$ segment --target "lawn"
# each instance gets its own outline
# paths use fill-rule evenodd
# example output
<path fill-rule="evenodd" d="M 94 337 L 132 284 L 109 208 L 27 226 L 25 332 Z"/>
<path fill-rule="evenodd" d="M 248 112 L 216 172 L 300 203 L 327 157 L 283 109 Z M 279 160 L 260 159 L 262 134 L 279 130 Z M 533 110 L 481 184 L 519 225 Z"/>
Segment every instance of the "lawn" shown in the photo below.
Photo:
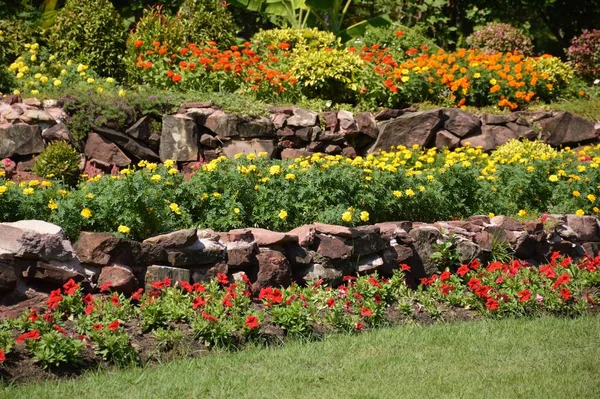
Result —
<path fill-rule="evenodd" d="M 401 397 L 538 398 L 600 398 L 600 317 L 588 316 L 575 319 L 546 318 L 492 321 L 488 320 L 456 324 L 441 324 L 429 327 L 413 326 L 383 329 L 355 336 L 333 336 L 321 342 L 288 344 L 281 348 L 264 349 L 258 348 L 238 353 L 216 354 L 193 360 L 181 360 L 143 369 L 90 373 L 75 381 L 48 382 L 40 385 L 5 387 L 0 393 L 0 398 L 160 398 L 234 397 L 239 398 L 397 398 Z"/>

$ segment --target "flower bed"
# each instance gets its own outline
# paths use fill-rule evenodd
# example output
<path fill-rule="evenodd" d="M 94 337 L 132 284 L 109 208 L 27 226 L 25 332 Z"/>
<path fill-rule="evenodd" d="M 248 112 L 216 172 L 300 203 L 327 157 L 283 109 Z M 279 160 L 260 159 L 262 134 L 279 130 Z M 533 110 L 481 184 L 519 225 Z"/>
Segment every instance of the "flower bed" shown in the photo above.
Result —
<path fill-rule="evenodd" d="M 411 268 L 403 264 L 391 279 L 380 279 L 376 275 L 361 277 L 345 276 L 343 285 L 335 288 L 325 286 L 320 280 L 307 287 L 292 286 L 288 288 L 265 287 L 253 301 L 249 279 L 242 272 L 239 281 L 230 281 L 227 275 L 219 274 L 216 279 L 206 284 L 173 281 L 168 278 L 153 283 L 150 292 L 137 291 L 129 299 L 113 291 L 111 282 L 103 284 L 100 295 L 92 295 L 71 279 L 60 289 L 52 291 L 43 307 L 29 310 L 16 319 L 4 320 L 0 325 L 0 372 L 9 378 L 20 374 L 18 368 L 25 366 L 38 373 L 40 368 L 54 370 L 68 364 L 76 368 L 107 363 L 124 366 L 165 356 L 183 345 L 237 349 L 249 343 L 274 343 L 286 338 L 315 338 L 334 332 L 357 333 L 368 329 L 413 321 L 424 322 L 456 318 L 526 316 L 546 314 L 575 316 L 596 308 L 600 283 L 600 257 L 576 262 L 555 252 L 549 264 L 536 268 L 515 260 L 508 263 L 493 262 L 485 268 L 476 261 L 460 267 L 454 274 L 448 271 L 422 279 L 422 284 L 416 291 L 407 285 L 403 274 Z"/>
<path fill-rule="evenodd" d="M 221 157 L 204 165 L 197 164 L 182 174 L 171 160 L 162 165 L 142 161 L 138 168 L 128 168 L 114 174 L 89 176 L 75 188 L 69 188 L 56 181 L 34 180 L 18 184 L 0 179 L 0 221 L 31 219 L 45 220 L 60 225 L 71 238 L 76 238 L 80 230 L 113 232 L 139 239 L 162 232 L 195 226 L 224 231 L 240 227 L 255 226 L 284 231 L 317 221 L 334 224 L 356 225 L 394 220 L 430 221 L 451 219 L 491 213 L 517 216 L 523 219 L 536 218 L 544 212 L 557 213 L 598 214 L 597 199 L 600 194 L 600 148 L 588 146 L 577 150 L 555 150 L 545 144 L 514 141 L 489 154 L 475 148 L 459 148 L 453 151 L 402 147 L 394 151 L 354 159 L 317 154 L 292 161 L 269 160 L 263 154 L 242 156 L 231 159 Z"/>

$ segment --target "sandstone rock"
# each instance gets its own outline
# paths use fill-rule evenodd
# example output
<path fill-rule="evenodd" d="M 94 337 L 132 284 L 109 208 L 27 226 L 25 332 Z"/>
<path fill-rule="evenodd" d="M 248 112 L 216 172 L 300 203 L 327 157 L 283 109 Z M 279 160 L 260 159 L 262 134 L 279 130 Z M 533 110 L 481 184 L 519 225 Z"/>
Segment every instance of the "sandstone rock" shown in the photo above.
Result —
<path fill-rule="evenodd" d="M 186 269 L 177 268 L 173 267 L 157 265 L 152 265 L 147 268 L 145 276 L 145 291 L 149 292 L 153 291 L 152 283 L 164 280 L 165 276 L 172 280 L 172 282 L 180 281 L 184 281 L 189 282 L 191 277 L 191 272 Z"/>
<path fill-rule="evenodd" d="M 480 135 L 464 138 L 460 141 L 461 146 L 466 146 L 466 143 L 470 143 L 472 147 L 476 147 L 481 146 L 485 152 L 496 148 L 501 145 L 504 144 L 510 140 L 518 138 L 517 134 L 507 127 L 496 125 L 484 125 L 481 130 L 482 132 Z"/>
<path fill-rule="evenodd" d="M 297 236 L 299 241 L 299 245 L 303 247 L 308 247 L 313 244 L 316 232 L 316 228 L 312 225 L 304 225 L 299 227 L 288 232 L 288 234 Z"/>
<path fill-rule="evenodd" d="M 359 132 L 373 139 L 377 139 L 379 132 L 375 118 L 372 113 L 368 112 L 361 112 L 356 115 L 356 120 Z"/>
<path fill-rule="evenodd" d="M 297 278 L 301 281 L 308 283 L 318 280 L 323 280 L 324 284 L 334 287 L 343 283 L 343 272 L 334 268 L 326 267 L 322 264 L 316 263 L 308 266 L 300 271 Z"/>
<path fill-rule="evenodd" d="M 384 266 L 384 262 L 383 258 L 378 255 L 371 255 L 359 259 L 357 262 L 357 268 L 359 273 L 371 273 L 379 270 Z"/>
<path fill-rule="evenodd" d="M 444 130 L 441 130 L 436 133 L 435 146 L 438 148 L 442 148 L 446 147 L 449 149 L 453 149 L 457 147 L 460 143 L 460 139 L 448 131 Z"/>
<path fill-rule="evenodd" d="M 85 154 L 88 158 L 97 160 L 110 165 L 115 165 L 119 167 L 125 167 L 131 164 L 131 159 L 126 156 L 117 145 L 113 143 L 96 133 L 90 132 L 88 135 L 84 151 Z"/>
<path fill-rule="evenodd" d="M 444 129 L 461 138 L 466 136 L 473 135 L 479 132 L 481 127 L 481 120 L 473 115 L 455 108 L 448 108 L 443 110 L 444 115 L 448 118 L 444 123 Z"/>
<path fill-rule="evenodd" d="M 228 233 L 241 233 L 250 232 L 254 236 L 256 243 L 259 247 L 282 246 L 286 244 L 298 244 L 298 237 L 287 233 L 276 232 L 264 229 L 258 228 L 250 228 L 248 229 L 238 229 L 232 230 Z"/>
<path fill-rule="evenodd" d="M 168 261 L 171 266 L 178 267 L 187 267 L 210 264 L 219 262 L 225 260 L 226 247 L 216 241 L 205 239 L 201 239 L 194 242 L 194 244 L 188 247 L 176 249 L 167 249 Z"/>
<path fill-rule="evenodd" d="M 320 234 L 316 234 L 315 241 L 316 251 L 318 255 L 327 259 L 336 260 L 346 259 L 349 258 L 352 252 L 352 248 L 346 245 L 343 241 L 338 238 L 326 235 Z"/>
<path fill-rule="evenodd" d="M 327 130 L 331 132 L 336 132 L 337 131 L 339 126 L 338 123 L 338 116 L 336 112 L 334 111 L 330 111 L 326 112 L 322 112 L 321 117 L 325 126 Z"/>
<path fill-rule="evenodd" d="M 382 110 L 375 115 L 375 120 L 378 121 L 385 121 L 396 118 L 400 116 L 404 113 L 402 109 L 391 109 L 387 108 Z"/>
<path fill-rule="evenodd" d="M 295 107 L 290 105 L 288 106 L 274 106 L 269 109 L 269 112 L 272 113 L 276 114 L 281 113 L 285 114 L 289 116 L 293 115 L 293 114 Z"/>
<path fill-rule="evenodd" d="M 2 102 L 5 104 L 11 105 L 22 102 L 22 99 L 20 95 L 11 94 L 2 98 Z"/>
<path fill-rule="evenodd" d="M 318 140 L 320 133 L 321 135 L 321 130 L 319 126 L 314 126 L 312 127 L 307 127 L 298 129 L 295 131 L 295 135 L 302 140 L 307 142 L 314 141 Z"/>
<path fill-rule="evenodd" d="M 208 117 L 218 111 L 211 108 L 190 108 L 184 113 L 193 119 L 199 125 L 204 126 L 206 123 Z"/>
<path fill-rule="evenodd" d="M 227 261 L 227 266 L 234 268 L 242 268 L 256 264 L 257 260 L 256 255 L 258 252 L 258 247 L 255 242 L 236 241 L 226 243 Z"/>
<path fill-rule="evenodd" d="M 352 247 L 352 257 L 363 257 L 367 255 L 374 254 L 384 250 L 389 244 L 381 237 L 379 228 L 375 226 L 361 226 L 356 228 L 356 234 L 353 238 L 344 240 L 345 244 Z"/>
<path fill-rule="evenodd" d="M 538 133 L 532 129 L 526 126 L 515 123 L 507 123 L 506 126 L 507 127 L 513 131 L 519 138 L 525 138 L 529 140 L 536 140 L 538 135 Z"/>
<path fill-rule="evenodd" d="M 282 160 L 291 159 L 295 159 L 301 157 L 310 156 L 314 153 L 309 151 L 299 149 L 295 149 L 287 148 L 281 151 L 281 158 Z"/>
<path fill-rule="evenodd" d="M 342 150 L 340 146 L 331 144 L 325 147 L 324 151 L 326 154 L 333 155 L 341 153 Z"/>
<path fill-rule="evenodd" d="M 518 118 L 518 114 L 514 113 L 507 115 L 485 114 L 481 115 L 481 119 L 484 125 L 505 125 L 508 123 L 516 122 Z"/>
<path fill-rule="evenodd" d="M 164 115 L 163 122 L 159 153 L 162 161 L 170 159 L 177 161 L 193 161 L 198 160 L 198 130 L 195 122 L 190 117 Z"/>
<path fill-rule="evenodd" d="M 22 103 L 32 108 L 40 108 L 42 104 L 38 99 L 34 97 L 29 97 L 31 98 L 26 98 L 22 100 Z"/>
<path fill-rule="evenodd" d="M 32 220 L 24 220 L 11 223 L 0 223 L 0 249 L 10 252 L 13 256 L 18 257 L 32 259 L 52 260 L 67 261 L 73 259 L 73 250 L 71 244 L 66 239 L 62 229 L 58 226 L 44 221 Z"/>
<path fill-rule="evenodd" d="M 10 157 L 14 155 L 26 155 L 39 153 L 45 148 L 41 134 L 41 128 L 37 125 L 15 124 L 7 127 L 0 128 L 0 158 Z"/>
<path fill-rule="evenodd" d="M 593 258 L 594 258 L 600 254 L 600 242 L 586 242 L 582 244 L 582 247 L 587 255 Z M 1 285 L 1 276 L 0 278 L 0 287 Z"/>
<path fill-rule="evenodd" d="M 263 117 L 259 117 L 251 119 L 247 120 L 242 120 L 238 122 L 237 129 L 238 134 L 242 138 L 264 138 L 273 137 L 275 134 L 275 128 L 273 122 L 269 118 Z"/>
<path fill-rule="evenodd" d="M 150 137 L 150 133 L 149 120 L 147 116 L 144 116 L 141 118 L 131 126 L 127 129 L 125 133 L 133 138 L 147 143 Z"/>
<path fill-rule="evenodd" d="M 560 112 L 552 117 L 539 122 L 542 128 L 541 135 L 541 139 L 547 143 L 555 146 L 572 143 L 579 143 L 597 138 L 594 123 L 581 117 L 572 114 L 568 112 Z"/>
<path fill-rule="evenodd" d="M 288 117 L 289 116 L 284 113 L 280 113 L 272 116 L 271 118 L 275 129 L 282 129 L 286 124 L 286 122 Z"/>
<path fill-rule="evenodd" d="M 237 154 L 257 154 L 261 152 L 266 152 L 269 158 L 274 158 L 276 154 L 277 148 L 273 140 L 262 140 L 255 139 L 248 141 L 227 141 L 222 148 L 223 154 L 229 157 L 233 157 Z"/>
<path fill-rule="evenodd" d="M 566 223 L 577 235 L 580 241 L 600 241 L 599 228 L 598 223 L 598 219 L 593 216 L 579 216 L 571 214 L 566 215 Z"/>
<path fill-rule="evenodd" d="M 354 159 L 357 155 L 357 153 L 356 149 L 350 146 L 349 146 L 342 149 L 342 155 L 348 158 Z"/>
<path fill-rule="evenodd" d="M 433 139 L 436 130 L 442 122 L 442 111 L 440 109 L 429 111 L 417 112 L 403 115 L 395 119 L 379 123 L 378 127 L 380 132 L 376 142 L 369 151 L 372 153 L 381 150 L 389 150 L 392 146 L 404 145 L 409 147 L 415 144 L 422 146 L 428 145 Z"/>
<path fill-rule="evenodd" d="M 42 136 L 44 140 L 49 141 L 63 141 L 71 143 L 74 143 L 74 140 L 69 130 L 65 124 L 61 122 L 59 122 L 53 126 L 42 131 Z"/>
<path fill-rule="evenodd" d="M 13 266 L 9 263 L 0 260 L 0 293 L 6 293 L 11 291 L 15 289 L 17 285 L 17 277 L 14 270 Z"/>
<path fill-rule="evenodd" d="M 524 229 L 523 224 L 517 221 L 506 216 L 493 216 L 489 222 L 506 230 L 515 231 L 523 231 Z"/>
<path fill-rule="evenodd" d="M 163 248 L 182 248 L 187 247 L 193 244 L 197 241 L 196 229 L 184 229 L 186 230 L 181 230 L 148 238 L 142 242 L 153 244 Z"/>
<path fill-rule="evenodd" d="M 140 160 L 157 161 L 159 160 L 159 156 L 144 144 L 140 143 L 131 137 L 112 129 L 96 127 L 93 129 L 95 131 L 107 139 L 116 144 L 130 155 L 135 157 Z M 164 123 L 163 128 L 164 130 Z"/>
<path fill-rule="evenodd" d="M 25 269 L 22 274 L 25 279 L 30 280 L 35 280 L 44 283 L 53 285 L 59 287 L 71 279 L 77 282 L 82 282 L 87 280 L 84 274 L 80 273 L 72 267 L 72 265 L 53 262 L 52 263 L 48 263 L 41 261 L 31 262 Z"/>
<path fill-rule="evenodd" d="M 238 124 L 239 118 L 234 115 L 226 114 L 221 111 L 216 111 L 207 118 L 204 126 L 216 135 L 222 140 L 226 140 L 238 136 L 237 126 Z"/>
<path fill-rule="evenodd" d="M 317 233 L 329 235 L 339 236 L 341 237 L 350 238 L 354 237 L 358 235 L 358 233 L 355 229 L 343 226 L 320 223 L 317 222 L 312 225 Z"/>
<path fill-rule="evenodd" d="M 192 272 L 191 277 L 193 283 L 208 283 L 216 278 L 219 273 L 229 275 L 229 269 L 227 264 L 223 263 L 217 263 L 219 264 L 197 268 L 194 268 L 190 271 Z"/>
<path fill-rule="evenodd" d="M 211 107 L 213 106 L 213 102 L 209 100 L 210 101 L 201 101 L 187 102 L 183 104 L 184 108 L 189 109 L 193 109 L 202 108 L 206 109 Z"/>
<path fill-rule="evenodd" d="M 423 269 L 427 276 L 440 271 L 435 263 L 431 258 L 431 255 L 437 250 L 432 245 L 442 238 L 441 234 L 436 228 L 427 226 L 413 228 L 409 233 L 409 235 L 414 241 L 414 248 L 419 259 L 423 266 Z"/>
<path fill-rule="evenodd" d="M 219 140 L 209 134 L 202 134 L 200 138 L 200 144 L 205 147 L 213 149 L 217 148 L 219 145 Z"/>
<path fill-rule="evenodd" d="M 272 250 L 261 250 L 257 257 L 259 268 L 257 278 L 252 287 L 254 292 L 260 291 L 260 289 L 268 287 L 288 287 L 291 283 L 292 274 L 290 265 L 286 257 L 281 252 Z"/>
<path fill-rule="evenodd" d="M 337 114 L 337 118 L 339 122 L 340 131 L 347 135 L 350 133 L 358 132 L 358 127 L 353 113 L 349 111 L 345 110 L 340 110 Z"/>
<path fill-rule="evenodd" d="M 141 254 L 142 250 L 141 244 L 135 241 L 118 237 L 108 233 L 81 232 L 79 237 L 74 247 L 76 253 L 81 262 L 98 266 L 115 265 L 135 265 L 137 260 Z"/>
<path fill-rule="evenodd" d="M 137 289 L 138 285 L 137 279 L 129 269 L 118 266 L 110 266 L 102 268 L 99 276 L 97 285 L 100 287 L 107 283 L 111 283 L 111 290 L 117 292 L 122 293 L 128 296 L 132 294 Z"/>
<path fill-rule="evenodd" d="M 462 263 L 462 264 L 466 264 L 479 257 L 480 253 L 480 249 L 478 245 L 472 241 L 467 239 L 463 239 L 458 241 L 456 245 L 456 253 L 458 257 L 458 261 Z"/>
<path fill-rule="evenodd" d="M 318 115 L 316 112 L 302 108 L 296 108 L 293 110 L 293 114 L 287 121 L 287 126 L 304 127 L 310 127 L 316 125 L 318 120 Z"/>
<path fill-rule="evenodd" d="M 47 111 L 30 109 L 23 113 L 20 118 L 23 122 L 31 124 L 41 124 L 52 125 L 57 124 L 55 120 L 49 113 L 45 112 Z"/>

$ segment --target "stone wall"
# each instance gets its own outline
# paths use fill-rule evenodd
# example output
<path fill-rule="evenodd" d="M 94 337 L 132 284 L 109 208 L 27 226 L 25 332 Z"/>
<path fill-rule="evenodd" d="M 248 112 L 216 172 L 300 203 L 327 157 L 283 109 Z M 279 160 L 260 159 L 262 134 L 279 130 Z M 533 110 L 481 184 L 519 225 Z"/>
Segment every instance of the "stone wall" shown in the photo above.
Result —
<path fill-rule="evenodd" d="M 484 264 L 493 259 L 492 244 L 493 240 L 507 242 L 510 254 L 535 265 L 545 262 L 555 250 L 577 259 L 585 255 L 596 256 L 600 250 L 599 219 L 593 216 L 547 215 L 545 222 L 536 221 L 524 223 L 502 216 L 474 216 L 464 221 L 448 221 L 429 224 L 406 222 L 390 222 L 353 228 L 316 223 L 299 227 L 286 233 L 253 228 L 220 233 L 209 230 L 187 229 L 149 238 L 142 242 L 121 238 L 108 233 L 83 232 L 74 244 L 66 239 L 60 227 L 46 222 L 29 220 L 10 223 L 0 223 L 0 306 L 0 314 L 7 314 L 15 303 L 22 307 L 43 302 L 50 290 L 58 288 L 71 278 L 81 283 L 85 290 L 96 293 L 102 285 L 110 282 L 115 290 L 128 294 L 140 287 L 148 288 L 154 282 L 169 276 L 173 281 L 206 282 L 222 272 L 235 279 L 241 279 L 240 272 L 244 272 L 251 278 L 254 293 L 267 286 L 288 286 L 293 282 L 300 284 L 319 279 L 331 285 L 341 284 L 343 275 L 369 274 L 375 272 L 388 277 L 401 264 L 407 264 L 412 269 L 407 278 L 416 283 L 419 278 L 441 271 L 431 257 L 439 240 L 453 240 L 455 253 L 463 264 L 477 258 Z"/>
<path fill-rule="evenodd" d="M 232 156 L 238 153 L 250 153 L 267 152 L 271 158 L 293 158 L 319 152 L 330 154 L 343 154 L 351 157 L 379 151 L 398 145 L 454 148 L 469 143 L 473 146 L 482 146 L 487 152 L 514 138 L 541 139 L 554 146 L 565 145 L 575 146 L 597 141 L 600 133 L 600 125 L 569 113 L 552 111 L 516 112 L 506 115 L 485 114 L 476 116 L 451 107 L 419 112 L 414 109 L 385 109 L 377 113 L 361 112 L 356 114 L 346 111 L 320 113 L 292 106 L 271 108 L 270 117 L 243 117 L 226 113 L 209 102 L 185 103 L 175 115 L 165 115 L 162 120 L 162 132 L 150 132 L 150 119 L 144 117 L 122 132 L 105 127 L 97 127 L 90 131 L 84 146 L 82 167 L 95 168 L 106 171 L 127 166 L 140 160 L 159 161 L 174 159 L 182 166 L 200 161 L 209 161 L 221 155 Z M 56 140 L 74 141 L 68 129 L 68 116 L 57 101 L 29 99 L 23 101 L 17 96 L 8 96 L 0 105 L 0 158 L 12 158 L 17 172 L 28 172 L 35 156 L 50 142 Z"/>

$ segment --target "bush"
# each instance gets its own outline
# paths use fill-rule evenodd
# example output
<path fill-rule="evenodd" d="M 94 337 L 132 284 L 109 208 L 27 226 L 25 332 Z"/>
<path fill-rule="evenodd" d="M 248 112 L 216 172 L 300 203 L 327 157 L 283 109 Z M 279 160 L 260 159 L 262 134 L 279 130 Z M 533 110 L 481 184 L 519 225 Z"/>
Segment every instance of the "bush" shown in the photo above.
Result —
<path fill-rule="evenodd" d="M 525 55 L 531 55 L 533 52 L 533 45 L 531 40 L 523 31 L 508 24 L 500 23 L 490 23 L 477 30 L 466 39 L 467 44 L 472 48 L 477 49 L 486 53 L 495 53 L 518 52 Z"/>
<path fill-rule="evenodd" d="M 79 166 L 81 162 L 80 154 L 68 143 L 61 141 L 57 141 L 48 145 L 42 152 L 36 160 L 32 170 L 35 174 L 41 177 L 62 180 L 66 183 L 72 185 L 76 183 L 80 172 Z"/>
<path fill-rule="evenodd" d="M 42 38 L 41 31 L 37 24 L 39 20 L 39 14 L 33 8 L 18 6 L 13 6 L 15 9 L 6 14 L 0 16 L 0 60 L 4 65 L 14 61 L 22 52 L 26 43 L 35 42 L 40 42 Z M 0 3 L 1 12 L 7 9 Z"/>
<path fill-rule="evenodd" d="M 394 55 L 395 60 L 399 61 L 411 56 L 417 52 L 435 52 L 440 49 L 434 42 L 425 36 L 425 32 L 421 29 L 414 27 L 410 28 L 399 24 L 394 24 L 388 27 L 374 28 L 368 28 L 364 36 L 349 43 L 359 48 L 363 46 L 370 47 L 377 46 L 383 49 L 389 49 L 389 52 Z"/>
<path fill-rule="evenodd" d="M 582 35 L 573 39 L 571 45 L 568 49 L 568 58 L 577 73 L 582 77 L 588 81 L 591 82 L 600 77 L 600 30 L 594 30 L 590 31 L 586 30 Z"/>
<path fill-rule="evenodd" d="M 65 7 L 57 15 L 55 23 L 50 32 L 50 42 L 58 55 L 66 59 L 72 59 L 77 62 L 88 64 L 102 76 L 122 77 L 124 73 L 122 59 L 125 48 L 125 34 L 120 17 L 109 0 L 67 0 Z"/>
<path fill-rule="evenodd" d="M 184 30 L 184 39 L 189 43 L 206 43 L 210 41 L 216 41 L 222 48 L 226 48 L 235 43 L 237 30 L 231 13 L 221 0 L 184 0 L 179 12 Z"/>
<path fill-rule="evenodd" d="M 281 43 L 285 43 L 289 46 L 289 50 L 301 47 L 307 49 L 314 49 L 337 48 L 341 48 L 341 41 L 335 37 L 334 33 L 321 31 L 316 28 L 306 29 L 299 29 L 283 28 L 279 29 L 262 30 L 253 36 L 251 41 L 257 49 L 266 49 L 270 46 L 277 47 Z"/>
<path fill-rule="evenodd" d="M 574 71 L 572 67 L 558 58 L 547 55 L 541 57 L 534 60 L 534 69 L 542 74 L 542 77 L 546 76 L 549 83 L 553 85 L 553 90 L 561 90 L 567 88 L 572 82 L 574 75 Z"/>

